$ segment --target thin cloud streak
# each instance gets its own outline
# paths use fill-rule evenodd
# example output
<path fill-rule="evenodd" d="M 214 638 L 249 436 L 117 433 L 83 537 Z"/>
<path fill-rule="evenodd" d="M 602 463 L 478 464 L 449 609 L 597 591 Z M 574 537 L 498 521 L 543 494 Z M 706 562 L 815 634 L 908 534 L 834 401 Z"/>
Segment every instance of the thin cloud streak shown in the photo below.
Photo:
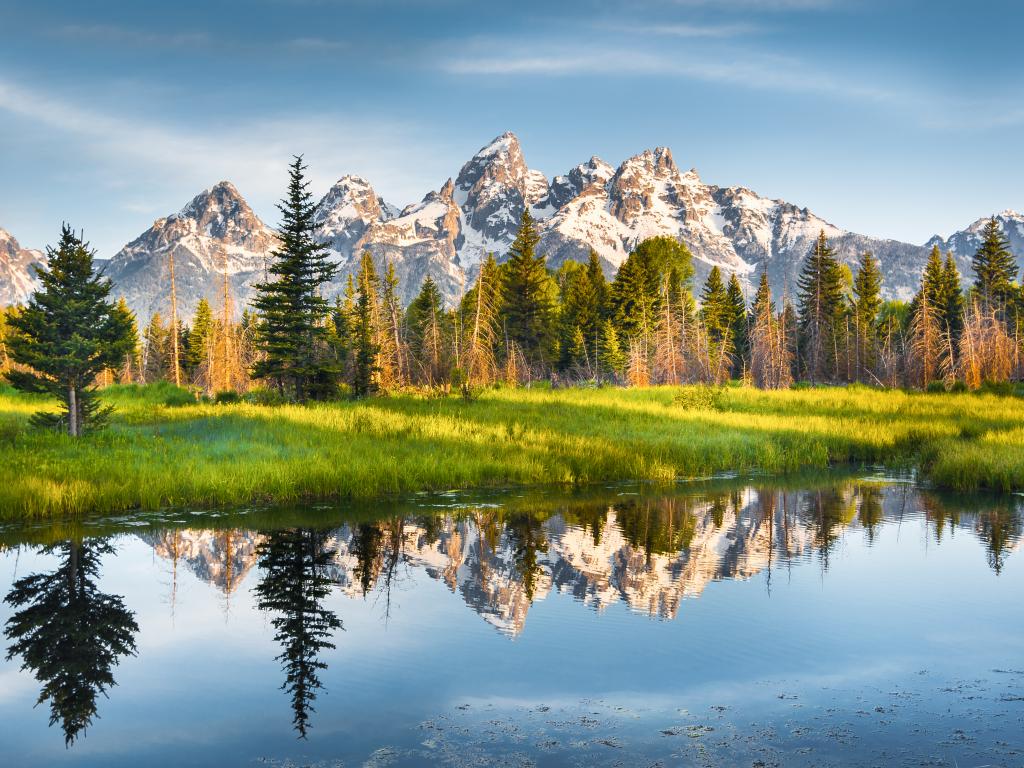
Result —
<path fill-rule="evenodd" d="M 217 125 L 204 130 L 168 126 L 126 115 L 101 112 L 0 79 L 0 111 L 68 137 L 85 164 L 94 164 L 94 183 L 112 189 L 143 189 L 155 199 L 139 199 L 137 192 L 122 210 L 147 215 L 157 210 L 162 216 L 180 208 L 193 195 L 223 179 L 231 180 L 261 215 L 273 215 L 273 205 L 285 186 L 286 166 L 293 154 L 304 153 L 310 168 L 310 180 L 315 193 L 323 193 L 344 173 L 364 174 L 389 201 L 400 205 L 421 198 L 424 190 L 439 187 L 457 155 L 442 144 L 431 149 L 429 164 L 410 148 L 426 144 L 417 125 L 392 121 L 340 119 L 322 113 Z M 121 245 L 139 232 L 126 231 Z"/>
<path fill-rule="evenodd" d="M 554 78 L 600 76 L 610 77 L 655 76 L 721 84 L 748 90 L 817 95 L 843 101 L 870 103 L 884 107 L 926 129 L 945 132 L 982 131 L 1024 124 L 1024 110 L 1006 107 L 1009 101 L 984 102 L 971 93 L 964 96 L 928 90 L 919 85 L 899 84 L 874 84 L 860 77 L 827 71 L 813 63 L 782 55 L 754 53 L 740 46 L 728 46 L 686 54 L 658 52 L 639 52 L 634 49 L 568 49 L 564 46 L 552 46 L 548 50 L 526 49 L 508 41 L 475 41 L 463 49 L 482 51 L 441 60 L 439 66 L 446 74 L 469 77 L 545 77 Z M 500 55 L 485 53 L 492 50 L 510 51 Z"/>

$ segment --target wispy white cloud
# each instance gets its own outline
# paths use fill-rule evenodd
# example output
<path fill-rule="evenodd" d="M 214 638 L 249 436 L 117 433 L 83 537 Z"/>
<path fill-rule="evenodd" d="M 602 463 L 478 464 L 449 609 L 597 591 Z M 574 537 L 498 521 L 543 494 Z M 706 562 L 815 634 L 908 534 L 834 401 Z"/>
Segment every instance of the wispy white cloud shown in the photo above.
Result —
<path fill-rule="evenodd" d="M 560 77 L 582 75 L 655 75 L 734 85 L 747 88 L 794 92 L 824 93 L 875 101 L 904 103 L 913 96 L 891 86 L 870 84 L 834 75 L 794 58 L 777 55 L 748 53 L 734 49 L 686 54 L 663 52 L 644 52 L 633 49 L 568 49 L 564 46 L 553 46 L 546 50 L 519 51 L 507 42 L 480 46 L 480 53 L 466 53 L 441 61 L 440 67 L 449 74 L 490 76 L 517 75 Z M 484 49 L 505 51 L 500 54 L 487 54 Z"/>
<path fill-rule="evenodd" d="M 425 190 L 439 187 L 460 156 L 443 139 L 427 134 L 414 124 L 400 121 L 341 117 L 325 112 L 203 124 L 175 125 L 124 113 L 112 113 L 89 107 L 60 95 L 44 93 L 0 78 L 0 113 L 35 124 L 38 131 L 63 136 L 95 184 L 106 188 L 111 204 L 136 215 L 164 215 L 177 209 L 196 193 L 224 178 L 232 181 L 261 214 L 270 216 L 283 188 L 287 165 L 293 154 L 303 153 L 308 161 L 314 192 L 323 193 L 341 174 L 358 173 L 370 179 L 379 193 L 396 204 L 419 199 Z M 126 230 L 121 245 L 139 232 Z M 429 154 L 419 151 L 425 146 L 431 146 Z M 123 195 L 124 203 L 114 202 Z"/>
<path fill-rule="evenodd" d="M 212 38 L 206 32 L 160 32 L 106 24 L 66 24 L 53 29 L 53 34 L 59 37 L 73 40 L 104 43 L 113 43 L 143 47 L 188 47 L 208 45 Z"/>
<path fill-rule="evenodd" d="M 219 52 L 232 51 L 265 52 L 269 49 L 298 53 L 332 53 L 346 50 L 351 47 L 350 42 L 322 36 L 307 36 L 260 42 L 216 36 L 204 31 L 191 32 L 157 31 L 110 24 L 69 24 L 54 28 L 51 34 L 59 38 L 82 43 L 109 44 L 142 48 L 202 48 Z"/>
<path fill-rule="evenodd" d="M 748 35 L 756 32 L 761 28 L 755 24 L 745 23 L 715 24 L 677 23 L 654 23 L 634 26 L 624 25 L 616 27 L 620 32 L 647 35 L 654 35 L 683 38 L 708 38 L 712 39 L 729 38 Z"/>
<path fill-rule="evenodd" d="M 316 52 L 334 52 L 348 49 L 350 46 L 348 42 L 317 37 L 302 37 L 284 41 L 280 46 L 297 51 Z"/>

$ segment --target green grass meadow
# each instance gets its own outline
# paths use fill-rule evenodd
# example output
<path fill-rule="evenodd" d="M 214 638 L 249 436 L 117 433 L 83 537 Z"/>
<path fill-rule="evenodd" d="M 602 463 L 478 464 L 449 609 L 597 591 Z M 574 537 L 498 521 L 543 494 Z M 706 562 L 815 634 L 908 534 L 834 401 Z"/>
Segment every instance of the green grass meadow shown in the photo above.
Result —
<path fill-rule="evenodd" d="M 917 467 L 928 482 L 951 490 L 1024 490 L 1024 399 L 993 394 L 913 393 L 856 387 L 799 389 L 771 392 L 733 386 L 717 392 L 685 387 L 567 389 L 529 388 L 488 390 L 473 402 L 411 394 L 308 406 L 188 403 L 172 386 L 108 387 L 102 397 L 116 408 L 110 429 L 78 440 L 28 427 L 30 413 L 53 405 L 0 388 L 0 518 L 25 519 L 174 506 L 210 506 L 323 498 L 370 499 L 415 491 L 636 479 L 665 483 L 727 471 L 787 473 L 842 464 L 883 464 L 904 468 Z"/>

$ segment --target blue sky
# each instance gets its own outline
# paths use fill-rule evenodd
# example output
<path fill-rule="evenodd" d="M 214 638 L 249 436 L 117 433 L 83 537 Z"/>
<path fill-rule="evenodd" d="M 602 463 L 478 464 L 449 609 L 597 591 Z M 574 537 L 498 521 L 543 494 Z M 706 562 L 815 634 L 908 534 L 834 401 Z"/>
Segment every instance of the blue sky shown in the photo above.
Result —
<path fill-rule="evenodd" d="M 53 241 L 63 219 L 82 229 L 104 257 L 220 179 L 231 179 L 271 225 L 291 153 L 305 153 L 317 195 L 344 173 L 364 174 L 390 203 L 405 204 L 440 186 L 477 148 L 507 129 L 519 134 L 527 162 L 551 177 L 596 154 L 614 165 L 649 146 L 670 145 L 681 168 L 696 167 L 707 182 L 740 185 L 808 207 L 839 226 L 867 234 L 922 242 L 935 232 L 945 235 L 999 209 L 1024 207 L 1024 61 L 1018 51 L 1024 3 L 839 0 L 598 0 L 498 3 L 455 0 L 275 0 L 178 2 L 0 0 L 0 224 L 31 248 Z"/>

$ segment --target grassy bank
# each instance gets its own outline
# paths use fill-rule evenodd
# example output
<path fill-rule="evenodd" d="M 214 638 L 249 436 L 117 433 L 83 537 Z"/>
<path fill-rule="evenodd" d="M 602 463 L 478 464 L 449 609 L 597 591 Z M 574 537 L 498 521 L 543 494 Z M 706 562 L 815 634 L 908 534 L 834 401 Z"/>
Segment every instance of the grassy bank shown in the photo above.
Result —
<path fill-rule="evenodd" d="M 762 470 L 781 473 L 845 462 L 917 464 L 936 485 L 962 490 L 981 488 L 1006 491 L 1024 488 L 1024 405 L 1018 398 L 971 394 L 916 394 L 860 388 L 814 389 L 767 392 L 732 387 L 710 400 L 699 390 L 671 387 L 641 389 L 491 390 L 474 403 L 409 395 L 311 406 L 167 405 L 167 388 L 112 388 L 104 396 L 118 409 L 109 431 L 77 440 L 27 429 L 27 417 L 46 403 L 0 390 L 0 517 L 21 518 L 176 505 L 214 505 L 314 497 L 370 498 L 401 492 L 533 483 L 576 483 L 631 478 L 662 481 L 723 471 Z"/>

